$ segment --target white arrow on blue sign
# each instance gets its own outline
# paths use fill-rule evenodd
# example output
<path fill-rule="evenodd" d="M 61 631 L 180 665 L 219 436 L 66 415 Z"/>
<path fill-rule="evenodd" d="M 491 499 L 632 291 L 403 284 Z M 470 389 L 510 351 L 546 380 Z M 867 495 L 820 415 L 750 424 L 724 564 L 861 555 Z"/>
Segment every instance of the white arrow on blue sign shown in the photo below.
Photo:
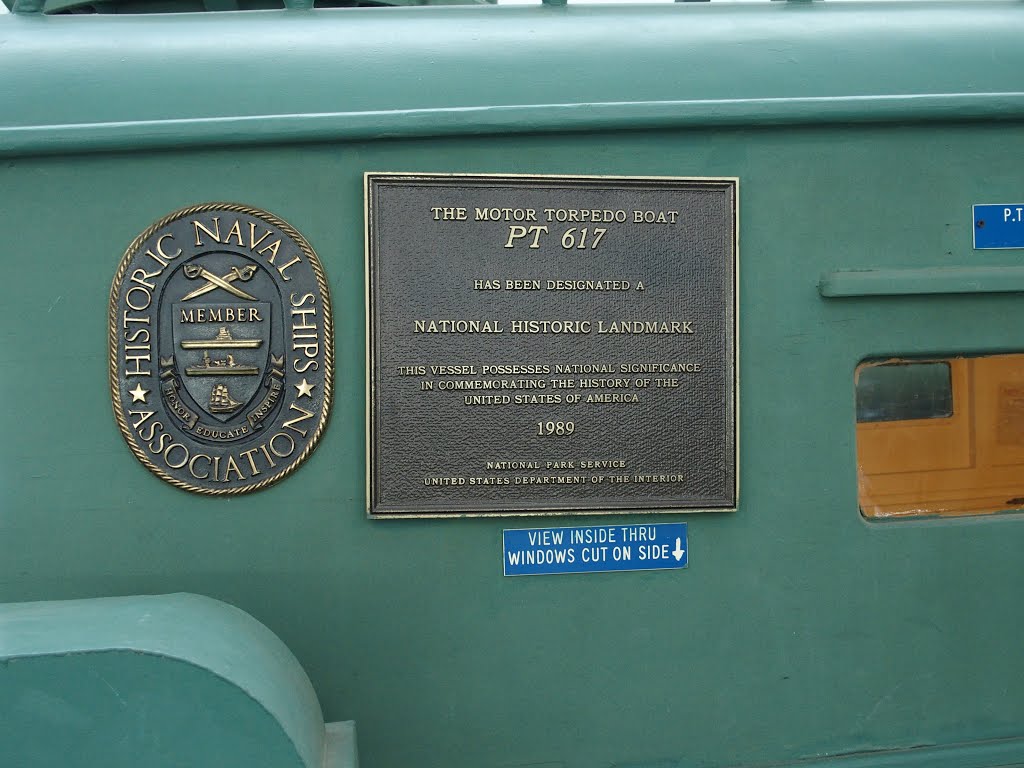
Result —
<path fill-rule="evenodd" d="M 507 529 L 503 532 L 504 576 L 623 571 L 678 569 L 687 568 L 687 523 L 658 523 L 650 524 L 610 525 L 551 528 Z"/>

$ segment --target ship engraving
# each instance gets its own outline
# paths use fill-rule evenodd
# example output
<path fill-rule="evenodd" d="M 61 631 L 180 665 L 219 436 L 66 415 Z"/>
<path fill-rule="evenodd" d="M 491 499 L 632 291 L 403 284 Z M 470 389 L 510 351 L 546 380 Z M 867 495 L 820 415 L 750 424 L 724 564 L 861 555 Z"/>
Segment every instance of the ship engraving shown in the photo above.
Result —
<path fill-rule="evenodd" d="M 209 411 L 212 413 L 232 413 L 244 404 L 232 398 L 226 385 L 222 384 L 216 384 L 211 393 L 209 404 Z"/>
<path fill-rule="evenodd" d="M 261 369 L 256 366 L 240 364 L 236 362 L 233 355 L 229 354 L 224 358 L 211 358 L 208 350 L 203 350 L 202 363 L 195 365 L 187 366 L 185 370 L 187 375 L 192 376 L 258 375 Z"/>
<path fill-rule="evenodd" d="M 281 346 L 281 340 L 272 338 L 271 306 L 270 302 L 257 302 L 241 306 L 216 285 L 205 303 L 177 301 L 169 308 L 168 317 L 173 327 L 173 341 L 182 387 L 197 408 L 222 423 L 228 423 L 242 411 L 254 406 L 265 395 L 264 378 L 270 371 L 268 354 Z M 249 287 L 262 295 L 270 289 L 267 271 L 257 271 L 249 281 Z M 227 272 L 227 264 L 217 262 L 211 255 L 204 260 L 215 275 Z M 230 388 L 229 394 L 222 390 L 223 385 Z"/>
<path fill-rule="evenodd" d="M 216 336 L 211 339 L 187 339 L 180 342 L 181 349 L 252 349 L 259 348 L 263 343 L 263 339 L 235 339 L 226 326 L 221 326 Z"/>

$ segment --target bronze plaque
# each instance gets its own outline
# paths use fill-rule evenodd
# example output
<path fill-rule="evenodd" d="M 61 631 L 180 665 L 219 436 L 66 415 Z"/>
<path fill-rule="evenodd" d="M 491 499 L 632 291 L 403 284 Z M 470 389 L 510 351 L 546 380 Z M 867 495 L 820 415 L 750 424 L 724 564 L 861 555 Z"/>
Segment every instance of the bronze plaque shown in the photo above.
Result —
<path fill-rule="evenodd" d="M 737 500 L 736 377 L 737 179 L 713 179 L 367 174 L 368 430 L 368 508 L 375 517 L 733 510 Z"/>
<path fill-rule="evenodd" d="M 333 356 L 330 300 L 326 280 L 317 256 L 302 236 L 285 222 L 260 209 L 228 203 L 211 203 L 178 210 L 147 228 L 126 250 L 112 284 L 109 316 L 110 382 L 115 418 L 132 452 L 154 474 L 181 489 L 208 494 L 234 494 L 259 490 L 286 476 L 311 454 L 326 425 L 331 397 Z"/>

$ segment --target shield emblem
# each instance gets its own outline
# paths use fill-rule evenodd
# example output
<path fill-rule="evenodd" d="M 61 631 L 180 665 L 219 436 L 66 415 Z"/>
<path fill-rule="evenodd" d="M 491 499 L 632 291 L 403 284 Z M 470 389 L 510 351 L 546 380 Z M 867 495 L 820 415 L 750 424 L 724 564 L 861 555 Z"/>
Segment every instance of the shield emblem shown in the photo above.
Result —
<path fill-rule="evenodd" d="M 241 413 L 258 392 L 267 368 L 270 333 L 270 319 L 271 307 L 270 303 L 245 301 L 228 304 L 177 302 L 173 304 L 173 335 L 177 368 L 184 388 L 202 411 L 221 422 L 228 422 Z"/>

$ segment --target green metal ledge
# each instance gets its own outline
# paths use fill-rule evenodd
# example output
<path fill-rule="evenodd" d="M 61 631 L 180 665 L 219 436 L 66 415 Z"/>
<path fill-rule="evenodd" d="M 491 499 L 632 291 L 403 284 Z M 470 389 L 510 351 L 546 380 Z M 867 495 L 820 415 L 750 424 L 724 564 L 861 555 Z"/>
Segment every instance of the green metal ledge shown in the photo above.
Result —
<path fill-rule="evenodd" d="M 945 268 L 836 270 L 822 275 L 818 285 L 820 296 L 828 298 L 941 294 L 974 294 L 1020 292 L 1024 291 L 1024 266 L 1002 266 L 998 267 L 967 267 Z"/>
<path fill-rule="evenodd" d="M 270 630 L 242 611 L 213 599 L 187 594 L 0 605 L 0 751 L 5 765 L 33 768 L 39 766 L 126 768 L 170 768 L 174 766 L 216 766 L 223 768 L 356 768 L 354 727 L 350 722 L 324 725 L 318 701 L 307 676 L 293 655 Z"/>

